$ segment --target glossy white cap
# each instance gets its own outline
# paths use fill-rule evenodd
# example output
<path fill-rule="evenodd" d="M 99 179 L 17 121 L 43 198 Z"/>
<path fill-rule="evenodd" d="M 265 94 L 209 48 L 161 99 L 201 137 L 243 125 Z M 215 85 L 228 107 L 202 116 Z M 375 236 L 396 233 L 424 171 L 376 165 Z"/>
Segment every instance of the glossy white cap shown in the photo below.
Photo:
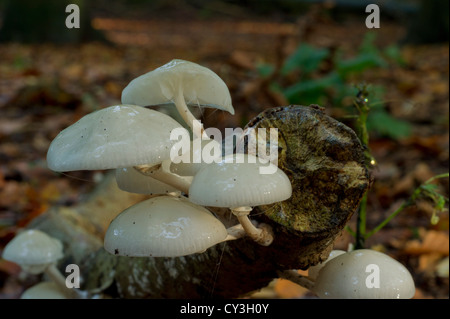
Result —
<path fill-rule="evenodd" d="M 170 171 L 181 176 L 194 176 L 205 166 L 213 163 L 220 160 L 222 157 L 222 145 L 217 141 L 213 139 L 206 140 L 204 139 L 198 138 L 191 142 L 189 152 L 175 158 L 174 157 L 174 161 L 180 161 L 176 163 L 171 163 L 170 167 Z"/>
<path fill-rule="evenodd" d="M 185 197 L 165 196 L 151 198 L 132 206 L 121 213 L 112 221 L 106 233 L 104 241 L 104 248 L 110 253 L 115 255 L 141 257 L 170 257 L 183 256 L 195 253 L 201 252 L 214 245 L 225 240 L 227 233 L 225 226 L 205 208 L 191 203 Z"/>
<path fill-rule="evenodd" d="M 368 249 L 358 249 L 338 256 L 329 261 L 325 265 L 320 271 L 315 283 L 313 290 L 320 298 L 329 299 L 409 299 L 413 297 L 415 293 L 415 287 L 413 279 L 409 271 L 398 261 L 383 253 Z"/>
<path fill-rule="evenodd" d="M 63 257 L 63 250 L 62 243 L 57 239 L 51 237 L 39 230 L 26 230 L 17 235 L 5 246 L 2 257 L 19 265 L 25 271 L 32 274 L 41 274 L 50 265 Z"/>
<path fill-rule="evenodd" d="M 230 92 L 222 79 L 210 69 L 195 63 L 178 59 L 174 59 L 168 63 L 154 70 L 140 76 L 131 81 L 122 92 L 122 103 L 144 106 L 161 105 L 161 104 L 172 103 L 175 99 L 175 95 L 179 93 L 183 94 L 185 100 L 188 105 L 195 105 L 216 108 L 234 114 L 234 109 L 232 105 Z"/>
<path fill-rule="evenodd" d="M 316 280 L 318 276 L 320 271 L 325 265 L 328 262 L 334 258 L 342 254 L 346 253 L 345 251 L 341 250 L 332 250 L 329 255 L 327 259 L 321 263 L 318 264 L 314 266 L 309 267 L 308 272 L 308 278 L 312 280 Z"/>
<path fill-rule="evenodd" d="M 119 168 L 115 170 L 115 175 L 118 186 L 121 190 L 132 193 L 153 195 L 154 194 L 166 194 L 172 192 L 177 192 L 178 190 L 171 186 L 153 178 L 142 174 L 132 167 L 127 167 L 125 168 Z"/>
<path fill-rule="evenodd" d="M 19 299 L 67 299 L 67 297 L 65 296 L 54 282 L 41 282 L 24 291 Z"/>
<path fill-rule="evenodd" d="M 169 139 L 173 129 L 183 129 L 180 124 L 169 116 L 156 111 L 133 105 L 115 105 L 88 114 L 72 125 L 60 132 L 52 142 L 47 153 L 47 164 L 50 169 L 56 171 L 92 170 L 111 169 L 122 167 L 129 167 L 144 164 L 156 164 L 170 157 L 170 149 L 178 141 Z"/>
<path fill-rule="evenodd" d="M 282 201 L 291 197 L 292 193 L 292 187 L 289 179 L 283 171 L 271 163 L 260 164 L 255 156 L 243 154 L 234 154 L 225 157 L 220 163 L 215 163 L 206 166 L 195 175 L 189 190 L 189 197 L 192 202 L 199 205 L 217 207 L 235 207 L 264 205 Z M 261 174 L 259 168 L 263 166 L 272 168 L 273 174 Z"/>

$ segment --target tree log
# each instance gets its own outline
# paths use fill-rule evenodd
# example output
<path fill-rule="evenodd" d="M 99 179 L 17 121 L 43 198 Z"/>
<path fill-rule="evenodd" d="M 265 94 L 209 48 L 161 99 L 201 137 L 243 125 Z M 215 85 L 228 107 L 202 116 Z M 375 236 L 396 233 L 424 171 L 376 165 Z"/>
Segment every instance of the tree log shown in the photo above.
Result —
<path fill-rule="evenodd" d="M 66 250 L 66 257 L 62 265 L 72 262 L 79 264 L 82 274 L 82 289 L 91 295 L 100 293 L 115 298 L 236 298 L 264 287 L 277 275 L 277 271 L 292 269 L 305 269 L 326 259 L 333 246 L 334 241 L 357 208 L 362 197 L 369 187 L 369 174 L 364 163 L 364 149 L 353 130 L 327 115 L 317 106 L 288 106 L 270 109 L 262 113 L 248 123 L 247 128 L 279 128 L 279 152 L 278 165 L 290 178 L 293 188 L 292 198 L 282 202 L 255 208 L 250 217 L 255 222 L 268 224 L 273 228 L 274 240 L 270 246 L 262 246 L 247 238 L 222 243 L 212 247 L 203 253 L 174 258 L 152 257 L 133 258 L 111 255 L 102 248 L 102 237 L 109 223 L 120 211 L 144 197 L 118 191 L 113 178 L 107 178 L 90 200 L 69 212 L 67 208 L 55 208 L 32 223 L 30 228 L 39 228 L 63 240 Z M 214 209 L 215 214 L 229 226 L 237 223 L 228 210 Z"/>

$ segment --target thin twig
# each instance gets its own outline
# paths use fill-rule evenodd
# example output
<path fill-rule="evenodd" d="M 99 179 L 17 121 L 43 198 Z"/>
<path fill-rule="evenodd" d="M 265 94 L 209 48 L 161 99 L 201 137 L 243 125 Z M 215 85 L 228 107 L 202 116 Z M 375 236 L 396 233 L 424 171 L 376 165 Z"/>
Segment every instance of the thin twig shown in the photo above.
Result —
<path fill-rule="evenodd" d="M 293 270 L 286 270 L 282 271 L 278 271 L 277 273 L 280 278 L 288 280 L 301 286 L 309 290 L 312 290 L 314 286 L 314 282 L 308 278 L 299 274 L 297 271 Z"/>

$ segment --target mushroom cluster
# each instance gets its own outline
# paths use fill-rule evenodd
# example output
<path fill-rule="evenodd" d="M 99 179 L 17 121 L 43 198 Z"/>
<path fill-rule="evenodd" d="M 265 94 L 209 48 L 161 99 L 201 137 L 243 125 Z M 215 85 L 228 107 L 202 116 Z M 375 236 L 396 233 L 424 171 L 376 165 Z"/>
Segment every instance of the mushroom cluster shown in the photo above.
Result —
<path fill-rule="evenodd" d="M 415 285 L 412 276 L 405 266 L 396 260 L 386 254 L 370 249 L 359 249 L 347 252 L 340 250 L 333 250 L 325 261 L 308 269 L 308 277 L 300 276 L 296 271 L 291 270 L 280 272 L 280 277 L 290 280 L 310 290 L 320 298 L 325 299 L 409 299 L 413 297 L 415 293 Z"/>
<path fill-rule="evenodd" d="M 48 276 L 51 281 L 41 285 L 34 286 L 28 290 L 23 298 L 30 299 L 39 295 L 42 298 L 41 292 L 45 295 L 51 291 L 52 293 L 52 298 L 57 295 L 63 298 L 79 298 L 79 293 L 75 290 L 67 287 L 65 278 L 57 269 L 56 264 L 63 256 L 63 247 L 61 242 L 57 239 L 49 236 L 40 230 L 31 229 L 21 232 L 16 236 L 6 245 L 2 255 L 3 259 L 13 262 L 17 264 L 27 273 L 35 275 L 44 274 Z"/>
<path fill-rule="evenodd" d="M 293 187 L 286 174 L 271 160 L 259 158 L 260 152 L 249 149 L 247 153 L 219 154 L 213 150 L 222 149 L 220 142 L 209 137 L 201 123 L 190 111 L 189 106 L 209 107 L 235 114 L 226 84 L 213 71 L 194 63 L 181 60 L 172 61 L 131 81 L 122 92 L 122 104 L 110 106 L 89 114 L 59 133 L 50 145 L 47 155 L 48 166 L 52 171 L 62 172 L 78 170 L 114 170 L 118 187 L 124 191 L 148 195 L 148 198 L 124 210 L 112 220 L 104 235 L 104 249 L 114 255 L 134 257 L 174 257 L 200 253 L 219 243 L 246 237 L 262 246 L 272 245 L 274 234 L 269 225 L 252 221 L 249 216 L 255 206 L 266 205 L 290 199 Z M 368 249 L 349 251 L 333 251 L 324 263 L 309 268 L 309 277 L 304 277 L 292 270 L 280 272 L 280 276 L 303 285 L 321 298 L 412 298 L 415 290 L 411 275 L 404 266 L 387 255 Z M 28 230 L 18 235 L 4 248 L 3 257 L 20 265 L 24 271 L 34 274 L 46 273 L 51 280 L 31 288 L 21 297 L 80 298 L 79 292 L 66 287 L 64 278 L 56 268 L 56 262 L 63 257 L 62 243 L 37 230 Z M 229 228 L 211 211 L 212 207 L 229 209 L 237 222 Z M 168 115 L 150 108 L 166 104 L 174 106 L 185 125 Z M 180 141 L 173 136 L 189 136 Z M 207 159 L 201 158 L 205 153 L 209 155 Z M 270 145 L 277 150 L 278 145 Z"/>
<path fill-rule="evenodd" d="M 114 169 L 119 189 L 130 192 L 151 195 L 145 200 L 121 212 L 111 223 L 105 234 L 104 247 L 110 254 L 141 257 L 171 257 L 199 253 L 218 243 L 247 236 L 261 245 L 269 245 L 274 239 L 269 225 L 256 225 L 249 218 L 252 207 L 286 200 L 292 195 L 291 183 L 285 173 L 274 164 L 258 162 L 256 156 L 244 154 L 211 154 L 211 150 L 222 149 L 221 143 L 209 137 L 201 123 L 192 113 L 188 106 L 216 108 L 234 114 L 230 93 L 224 81 L 215 73 L 209 69 L 192 62 L 176 59 L 131 81 L 123 90 L 121 104 L 107 107 L 84 116 L 79 121 L 60 132 L 52 142 L 47 153 L 48 168 L 58 172 L 81 170 L 95 170 Z M 236 224 L 228 228 L 206 207 L 228 207 L 237 219 Z M 150 108 L 165 104 L 174 105 L 185 124 L 183 125 L 170 116 Z M 260 166 L 270 166 L 272 174 L 260 174 Z M 180 141 L 176 136 L 189 136 Z M 201 158 L 206 153 L 211 156 Z"/>

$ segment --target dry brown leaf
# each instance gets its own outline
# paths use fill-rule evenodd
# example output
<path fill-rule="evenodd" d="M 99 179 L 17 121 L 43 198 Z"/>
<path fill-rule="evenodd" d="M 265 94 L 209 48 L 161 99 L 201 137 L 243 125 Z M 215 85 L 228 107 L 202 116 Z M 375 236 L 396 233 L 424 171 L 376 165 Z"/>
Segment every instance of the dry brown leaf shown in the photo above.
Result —
<path fill-rule="evenodd" d="M 428 165 L 422 162 L 419 162 L 414 169 L 413 174 L 416 180 L 420 182 L 420 183 L 424 183 L 435 175 Z"/>
<path fill-rule="evenodd" d="M 274 286 L 274 290 L 277 295 L 281 298 L 291 299 L 292 298 L 299 298 L 305 295 L 309 290 L 303 287 L 288 280 L 279 278 L 280 279 L 277 279 Z M 298 270 L 298 273 L 304 276 L 307 276 L 307 271 Z"/>
<path fill-rule="evenodd" d="M 2 259 L 0 259 L 0 272 L 3 272 L 9 275 L 17 275 L 21 272 L 21 268 L 15 263 Z"/>
<path fill-rule="evenodd" d="M 408 174 L 397 182 L 395 184 L 392 191 L 394 195 L 400 194 L 403 193 L 407 193 L 413 189 L 415 184 L 414 185 L 414 180 L 412 176 L 409 174 Z"/>
<path fill-rule="evenodd" d="M 236 50 L 231 53 L 229 60 L 229 63 L 236 66 L 240 68 L 247 69 L 251 70 L 255 68 L 255 65 L 254 60 L 249 54 L 249 53 L 242 51 Z"/>
<path fill-rule="evenodd" d="M 419 259 L 418 270 L 422 272 L 430 273 L 434 272 L 439 261 L 441 260 L 442 256 L 440 253 L 426 253 L 428 254 L 423 254 L 419 256 Z"/>
<path fill-rule="evenodd" d="M 433 298 L 425 294 L 421 289 L 416 287 L 416 291 L 415 294 L 412 299 L 433 299 Z"/>
<path fill-rule="evenodd" d="M 415 255 L 427 254 L 434 253 L 440 254 L 442 256 L 449 256 L 449 237 L 447 233 L 443 231 L 429 230 L 427 231 L 422 231 L 423 235 L 421 240 L 411 240 L 405 245 L 404 252 L 408 254 Z"/>

